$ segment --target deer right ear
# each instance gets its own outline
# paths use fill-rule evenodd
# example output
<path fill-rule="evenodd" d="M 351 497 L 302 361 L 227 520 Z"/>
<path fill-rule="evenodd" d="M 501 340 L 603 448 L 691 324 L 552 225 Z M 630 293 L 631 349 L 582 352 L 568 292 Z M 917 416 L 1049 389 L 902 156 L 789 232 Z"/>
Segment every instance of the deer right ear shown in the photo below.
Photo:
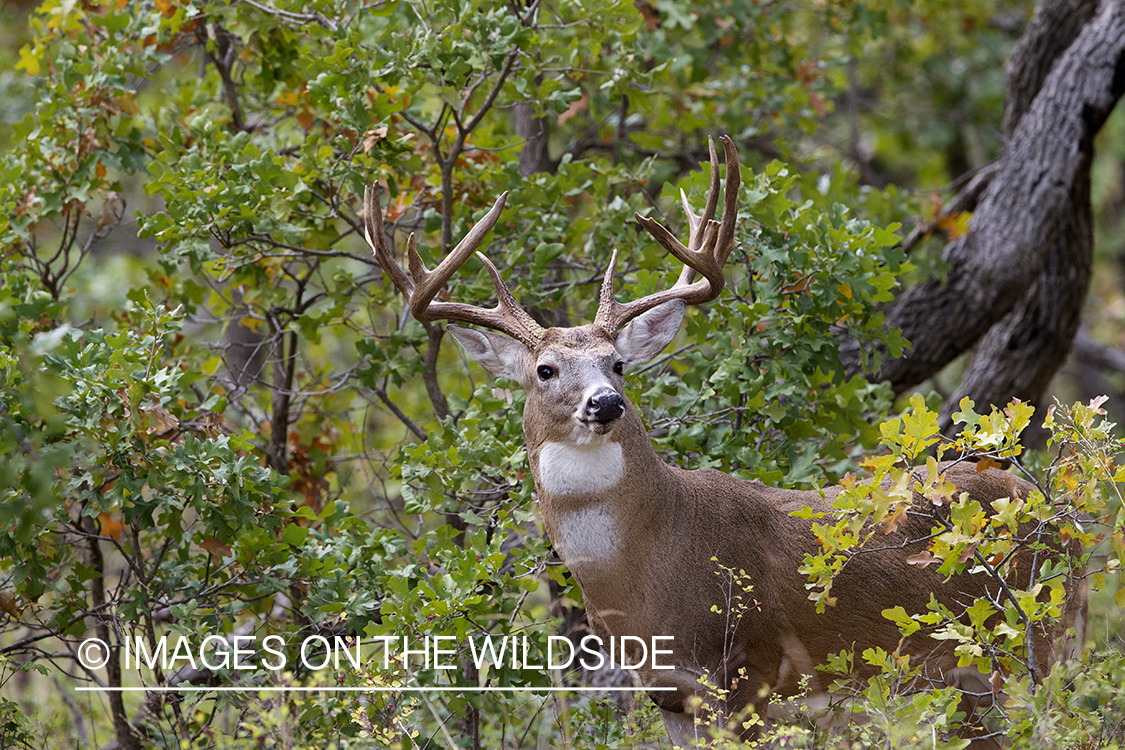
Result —
<path fill-rule="evenodd" d="M 529 351 L 525 345 L 518 341 L 505 335 L 489 331 L 481 331 L 451 324 L 446 328 L 472 358 L 493 375 L 508 378 L 522 383 L 520 373 L 526 371 L 521 366 L 521 359 L 529 355 Z"/>
<path fill-rule="evenodd" d="M 617 336 L 615 346 L 627 364 L 635 364 L 648 361 L 657 356 L 676 336 L 680 328 L 685 310 L 685 304 L 683 300 L 676 299 L 659 305 L 637 317 L 626 326 Z"/>

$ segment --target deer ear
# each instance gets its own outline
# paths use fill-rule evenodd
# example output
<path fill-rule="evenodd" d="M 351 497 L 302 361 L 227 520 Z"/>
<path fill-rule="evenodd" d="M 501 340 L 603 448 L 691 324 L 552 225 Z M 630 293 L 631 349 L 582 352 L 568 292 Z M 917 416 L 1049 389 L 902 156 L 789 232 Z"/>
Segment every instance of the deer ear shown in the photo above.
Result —
<path fill-rule="evenodd" d="M 520 342 L 505 335 L 489 331 L 480 331 L 450 324 L 446 328 L 470 356 L 489 372 L 496 376 L 504 377 L 523 383 L 520 374 L 526 368 L 521 368 L 521 359 L 528 356 L 529 352 L 526 346 Z"/>
<path fill-rule="evenodd" d="M 630 322 L 616 337 L 616 348 L 627 364 L 634 364 L 648 361 L 658 355 L 676 336 L 681 325 L 685 310 L 684 300 L 672 300 L 647 311 Z"/>

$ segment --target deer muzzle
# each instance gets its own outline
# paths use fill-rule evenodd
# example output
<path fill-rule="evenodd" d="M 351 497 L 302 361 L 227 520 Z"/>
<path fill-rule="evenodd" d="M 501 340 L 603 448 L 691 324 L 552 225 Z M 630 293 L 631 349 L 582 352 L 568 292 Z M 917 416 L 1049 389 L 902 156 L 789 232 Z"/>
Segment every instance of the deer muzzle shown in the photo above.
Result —
<path fill-rule="evenodd" d="M 621 417 L 625 409 L 625 403 L 622 395 L 611 389 L 604 389 L 596 392 L 588 398 L 585 410 L 587 420 L 603 424 L 607 424 L 616 420 Z"/>

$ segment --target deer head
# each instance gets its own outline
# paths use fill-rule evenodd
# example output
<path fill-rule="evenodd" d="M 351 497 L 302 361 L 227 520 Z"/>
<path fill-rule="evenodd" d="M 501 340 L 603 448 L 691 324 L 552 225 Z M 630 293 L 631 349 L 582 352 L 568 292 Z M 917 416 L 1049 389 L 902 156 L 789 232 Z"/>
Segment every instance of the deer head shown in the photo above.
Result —
<path fill-rule="evenodd" d="M 686 304 L 701 304 L 717 298 L 724 286 L 723 266 L 733 248 L 740 180 L 739 160 L 732 140 L 722 137 L 727 171 L 722 222 L 714 220 L 719 194 L 719 172 L 714 144 L 709 142 L 712 169 L 710 190 L 702 216 L 695 213 L 682 193 L 683 206 L 689 222 L 689 239 L 686 247 L 660 223 L 636 214 L 637 221 L 685 266 L 675 284 L 668 289 L 623 304 L 614 299 L 615 249 L 604 277 L 594 323 L 573 328 L 545 330 L 519 306 L 493 264 L 481 252 L 477 254 L 494 283 L 498 304 L 492 309 L 432 299 L 475 250 L 499 217 L 507 195 L 502 194 L 488 213 L 434 270 L 427 269 L 418 254 L 413 233 L 408 240 L 409 277 L 397 263 L 386 245 L 378 199 L 371 188 L 365 192 L 366 236 L 380 265 L 407 299 L 412 313 L 419 321 L 447 320 L 478 325 L 488 330 L 480 331 L 453 325 L 448 328 L 469 354 L 492 374 L 513 379 L 529 394 L 524 414 L 529 444 L 562 442 L 585 446 L 610 433 L 627 410 L 622 388 L 624 367 L 653 358 L 677 335 Z"/>

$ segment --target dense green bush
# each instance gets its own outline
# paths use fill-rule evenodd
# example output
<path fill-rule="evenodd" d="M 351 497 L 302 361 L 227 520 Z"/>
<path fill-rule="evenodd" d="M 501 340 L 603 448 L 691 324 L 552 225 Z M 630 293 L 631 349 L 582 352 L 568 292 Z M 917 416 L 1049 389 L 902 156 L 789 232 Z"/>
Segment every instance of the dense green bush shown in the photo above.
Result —
<path fill-rule="evenodd" d="M 632 220 L 636 210 L 682 227 L 678 189 L 700 205 L 707 185 L 706 137 L 730 131 L 746 151 L 738 236 L 723 298 L 692 312 L 670 352 L 629 378 L 629 395 L 642 409 L 659 451 L 682 467 L 711 467 L 785 486 L 815 486 L 843 478 L 880 439 L 879 422 L 894 412 L 890 389 L 841 374 L 837 354 L 842 336 L 898 354 L 905 344 L 877 310 L 911 267 L 898 246 L 897 222 L 920 204 L 917 194 L 866 189 L 813 134 L 846 82 L 849 57 L 885 42 L 900 10 L 876 4 L 783 7 L 740 0 L 702 5 L 625 3 L 356 3 L 46 2 L 31 13 L 26 45 L 3 53 L 24 78 L 2 82 L 23 109 L 0 146 L 0 502 L 0 743 L 190 747 L 517 746 L 540 740 L 579 747 L 657 746 L 664 732 L 643 696 L 616 702 L 589 695 L 380 692 L 377 688 L 431 686 L 539 687 L 580 677 L 497 667 L 479 675 L 462 652 L 448 671 L 416 662 L 384 669 L 379 638 L 522 636 L 543 654 L 562 614 L 581 598 L 542 534 L 519 423 L 523 395 L 510 383 L 487 383 L 435 326 L 412 320 L 366 248 L 360 213 L 364 186 L 381 184 L 396 245 L 414 231 L 431 266 L 507 191 L 507 207 L 484 247 L 525 307 L 547 324 L 575 324 L 592 319 L 597 283 L 613 248 L 620 248 L 628 296 L 669 285 L 680 270 Z M 1106 653 L 1051 674 L 1050 691 L 1015 685 L 1012 731 L 1021 737 L 1076 737 L 1096 724 L 1111 737 L 1120 655 Z M 123 669 L 121 644 L 175 636 L 191 642 L 249 635 L 283 640 L 287 669 Z M 947 739 L 955 702 L 947 692 L 895 695 L 894 660 L 881 681 L 859 687 L 859 701 L 886 717 L 832 740 L 877 744 L 914 725 Z M 296 645 L 309 636 L 363 640 L 364 668 L 299 669 Z M 194 685 L 372 688 L 345 694 L 224 692 L 73 694 L 74 686 L 137 686 Z M 550 124 L 548 170 L 521 172 L 519 119 Z M 473 258 L 449 287 L 453 300 L 487 303 L 493 289 Z M 76 650 L 90 636 L 115 647 L 108 669 L 82 670 Z M 810 719 L 775 729 L 779 745 L 824 742 L 823 730 Z M 1101 428 L 1085 422 L 1066 444 L 1080 444 Z M 898 123 L 882 123 L 884 138 L 905 137 Z M 898 53 L 912 60 L 938 54 L 920 47 Z M 942 143 L 923 151 L 932 172 Z M 34 697 L 50 707 L 25 719 Z M 1089 463 L 1077 476 L 1103 479 Z"/>

